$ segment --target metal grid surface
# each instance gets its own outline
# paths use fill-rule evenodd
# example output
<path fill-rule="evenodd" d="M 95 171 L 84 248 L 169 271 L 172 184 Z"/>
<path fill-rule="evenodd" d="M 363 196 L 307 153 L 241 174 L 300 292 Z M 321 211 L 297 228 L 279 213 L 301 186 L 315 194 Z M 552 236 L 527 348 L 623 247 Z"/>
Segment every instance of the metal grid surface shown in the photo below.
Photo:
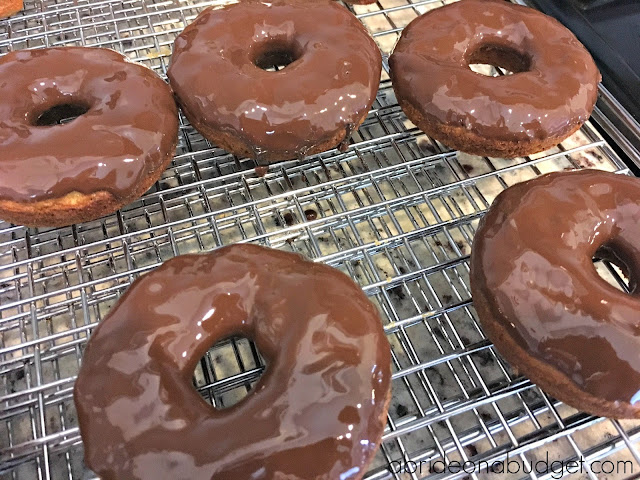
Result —
<path fill-rule="evenodd" d="M 134 278 L 177 254 L 203 251 L 236 242 L 254 242 L 300 253 L 339 268 L 356 280 L 381 310 L 393 356 L 393 396 L 382 446 L 366 478 L 484 478 L 500 475 L 482 472 L 455 474 L 435 468 L 409 473 L 392 474 L 388 464 L 399 459 L 489 462 L 510 458 L 531 467 L 537 459 L 583 459 L 588 466 L 599 460 L 631 460 L 626 472 L 610 473 L 607 478 L 640 476 L 640 457 L 634 445 L 640 438 L 640 423 L 594 418 L 555 401 L 514 371 L 498 355 L 482 333 L 470 298 L 468 262 L 471 242 L 479 219 L 498 193 L 510 185 L 546 172 L 581 166 L 630 173 L 591 123 L 557 148 L 532 157 L 507 160 L 475 157 L 451 151 L 418 131 L 400 111 L 387 76 L 384 72 L 377 100 L 364 125 L 353 135 L 347 152 L 330 151 L 308 159 L 273 165 L 264 177 L 256 176 L 253 160 L 237 158 L 207 143 L 182 117 L 177 155 L 158 183 L 143 198 L 114 214 L 96 221 L 61 229 L 29 229 L 0 222 L 0 477 L 11 479 L 70 479 L 93 478 L 82 462 L 82 448 L 72 398 L 72 387 L 88 335 Z M 175 36 L 209 3 L 186 0 L 30 0 L 23 13 L 0 22 L 0 54 L 15 49 L 62 45 L 89 45 L 114 48 L 164 76 Z M 230 339 L 215 345 L 203 359 L 194 376 L 195 387 L 213 404 L 224 407 L 239 400 L 259 377 L 265 364 L 247 339 Z M 444 3 L 433 0 L 383 0 L 370 6 L 352 7 L 377 40 L 386 58 L 404 26 L 419 14 Z M 602 275 L 626 288 L 614 266 L 599 264 Z M 553 472 L 538 474 L 511 474 L 511 478 L 552 478 Z M 605 477 L 589 469 L 571 478 Z"/>

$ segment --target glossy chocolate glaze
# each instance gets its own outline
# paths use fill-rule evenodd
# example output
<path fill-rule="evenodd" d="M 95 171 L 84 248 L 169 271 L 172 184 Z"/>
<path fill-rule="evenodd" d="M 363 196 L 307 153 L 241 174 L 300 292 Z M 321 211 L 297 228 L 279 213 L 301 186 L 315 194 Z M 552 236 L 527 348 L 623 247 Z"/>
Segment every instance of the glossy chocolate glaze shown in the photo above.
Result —
<path fill-rule="evenodd" d="M 556 368 L 585 392 L 610 401 L 636 403 L 640 401 L 640 297 L 636 282 L 640 275 L 640 179 L 591 170 L 550 174 L 511 187 L 500 194 L 483 220 L 474 240 L 472 255 L 472 281 L 474 299 L 488 302 L 494 318 L 515 341 L 533 356 Z M 616 289 L 598 275 L 591 259 L 603 254 L 622 264 L 632 279 L 633 291 L 629 294 Z"/>
<path fill-rule="evenodd" d="M 554 19 L 532 9 L 500 0 L 462 0 L 419 16 L 406 27 L 390 59 L 394 89 L 428 120 L 466 128 L 480 136 L 509 141 L 554 137 L 587 120 L 595 104 L 600 74 L 590 55 L 571 32 Z M 472 63 L 497 64 L 518 73 L 499 77 L 489 77 L 473 72 L 467 67 Z"/>
<path fill-rule="evenodd" d="M 377 310 L 352 280 L 333 268 L 304 260 L 298 255 L 251 245 L 240 245 L 219 249 L 208 255 L 178 256 L 135 282 L 90 337 L 74 392 L 87 465 L 104 478 L 153 479 L 360 479 L 381 438 L 390 386 L 390 351 Z M 252 338 L 268 363 L 266 371 L 246 398 L 226 410 L 217 410 L 203 400 L 191 384 L 195 364 L 216 341 L 237 334 Z"/>
<path fill-rule="evenodd" d="M 149 69 L 127 61 L 121 54 L 107 49 L 78 47 L 63 47 L 10 52 L 0 58 L 0 199 L 22 202 L 58 198 L 72 192 L 87 194 L 103 191 L 109 192 L 119 199 L 127 198 L 145 176 L 157 170 L 174 148 L 177 134 L 177 109 L 168 85 Z M 50 126 L 36 126 L 39 116 L 54 107 L 63 105 L 79 106 L 89 110 L 69 123 Z"/>
<path fill-rule="evenodd" d="M 276 153 L 283 157 L 303 157 L 308 150 L 332 139 L 337 132 L 347 130 L 368 112 L 375 97 L 380 79 L 381 56 L 378 48 L 361 23 L 344 7 L 334 2 L 319 1 L 303 2 L 277 0 L 273 2 L 245 1 L 222 8 L 205 10 L 176 40 L 168 73 L 171 84 L 188 118 L 195 124 L 202 123 L 217 131 L 231 132 L 259 159 L 265 152 Z M 264 71 L 254 63 L 270 52 L 284 52 L 297 59 L 278 72 Z"/>

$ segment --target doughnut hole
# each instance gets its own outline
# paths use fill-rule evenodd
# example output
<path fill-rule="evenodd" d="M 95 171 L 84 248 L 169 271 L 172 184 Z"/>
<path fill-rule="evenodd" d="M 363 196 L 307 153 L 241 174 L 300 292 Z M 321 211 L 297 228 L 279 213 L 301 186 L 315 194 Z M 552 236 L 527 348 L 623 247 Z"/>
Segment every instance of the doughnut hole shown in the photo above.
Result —
<path fill-rule="evenodd" d="M 476 73 L 487 76 L 492 76 L 511 75 L 517 73 L 527 72 L 531 69 L 532 61 L 530 56 L 512 47 L 496 44 L 486 43 L 480 45 L 469 54 L 467 56 L 467 66 Z"/>
<path fill-rule="evenodd" d="M 632 294 L 639 294 L 638 283 L 640 268 L 640 262 L 634 260 L 632 253 L 619 242 L 614 241 L 610 241 L 599 248 L 593 256 L 594 265 L 597 273 L 603 280 L 621 291 Z"/>
<path fill-rule="evenodd" d="M 296 43 L 291 41 L 276 39 L 271 39 L 254 47 L 252 54 L 252 61 L 260 69 L 272 72 L 282 70 L 302 57 L 303 51 L 302 47 Z"/>
<path fill-rule="evenodd" d="M 254 387 L 264 372 L 267 364 L 264 358 L 257 348 L 254 342 L 245 337 L 235 336 L 217 342 L 211 347 L 198 363 L 194 371 L 194 385 L 199 394 L 216 409 L 223 410 L 232 406 L 243 400 Z"/>
<path fill-rule="evenodd" d="M 33 116 L 32 125 L 41 127 L 58 125 L 68 123 L 89 111 L 90 107 L 82 102 L 71 102 L 56 105 L 45 110 L 44 111 Z"/>

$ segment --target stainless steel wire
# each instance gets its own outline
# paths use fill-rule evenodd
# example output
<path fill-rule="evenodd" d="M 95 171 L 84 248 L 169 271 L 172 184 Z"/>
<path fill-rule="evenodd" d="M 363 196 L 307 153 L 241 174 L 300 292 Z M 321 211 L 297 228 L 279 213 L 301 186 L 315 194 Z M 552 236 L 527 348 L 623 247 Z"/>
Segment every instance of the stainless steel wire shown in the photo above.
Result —
<path fill-rule="evenodd" d="M 205 141 L 182 117 L 177 155 L 158 183 L 142 198 L 113 215 L 96 221 L 58 229 L 29 229 L 0 222 L 0 476 L 10 479 L 81 479 L 94 477 L 82 463 L 82 449 L 72 397 L 73 384 L 90 331 L 136 277 L 175 255 L 209 250 L 236 242 L 253 242 L 297 252 L 339 268 L 356 280 L 381 310 L 393 355 L 393 396 L 382 446 L 366 478 L 482 478 L 501 475 L 478 467 L 508 458 L 530 467 L 546 455 L 559 460 L 583 459 L 588 468 L 575 478 L 599 478 L 594 461 L 628 461 L 626 473 L 610 473 L 607 478 L 638 477 L 640 424 L 591 417 L 553 400 L 504 362 L 486 339 L 478 323 L 470 295 L 468 258 L 476 224 L 497 194 L 511 184 L 553 170 L 589 167 L 629 174 L 628 168 L 592 122 L 555 149 L 531 157 L 509 160 L 476 157 L 452 151 L 418 131 L 400 111 L 385 70 L 374 107 L 345 152 L 329 151 L 305 160 L 274 164 L 263 178 L 256 174 L 254 161 L 233 156 Z M 89 45 L 116 49 L 165 76 L 174 37 L 209 3 L 190 0 L 26 0 L 24 13 L 0 22 L 0 53 L 18 49 L 62 45 Z M 258 379 L 266 365 L 250 340 L 233 338 L 214 345 L 194 373 L 194 385 L 211 404 L 222 408 L 240 400 Z M 404 26 L 423 11 L 443 5 L 441 0 L 383 0 L 372 5 L 351 7 L 377 40 L 386 59 Z M 477 468 L 469 474 L 436 467 L 435 461 L 456 462 L 473 461 Z M 601 274 L 624 289 L 625 282 L 613 265 L 599 264 Z M 422 462 L 420 471 L 396 473 L 393 467 L 401 459 Z M 516 478 L 558 478 L 550 471 L 512 476 Z"/>

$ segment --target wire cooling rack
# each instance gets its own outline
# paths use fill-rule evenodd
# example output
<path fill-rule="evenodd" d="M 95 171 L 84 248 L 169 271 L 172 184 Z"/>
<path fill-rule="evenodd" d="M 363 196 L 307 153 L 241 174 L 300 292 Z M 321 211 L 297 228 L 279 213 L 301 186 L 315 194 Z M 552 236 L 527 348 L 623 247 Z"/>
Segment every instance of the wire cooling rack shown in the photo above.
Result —
<path fill-rule="evenodd" d="M 253 160 L 237 158 L 206 142 L 182 117 L 177 155 L 158 183 L 142 199 L 98 221 L 57 229 L 29 229 L 0 222 L 0 477 L 11 479 L 82 479 L 95 477 L 82 463 L 83 450 L 71 393 L 86 341 L 95 326 L 136 277 L 175 255 L 209 250 L 236 242 L 254 242 L 300 253 L 342 269 L 357 281 L 380 309 L 393 354 L 393 396 L 382 446 L 366 478 L 558 478 L 560 473 L 535 463 L 541 460 L 582 461 L 580 473 L 560 472 L 574 478 L 623 478 L 640 476 L 640 457 L 634 444 L 640 439 L 640 423 L 594 418 L 553 400 L 512 369 L 498 355 L 482 333 L 470 298 L 468 258 L 476 224 L 497 194 L 511 184 L 554 170 L 589 167 L 630 174 L 625 164 L 591 122 L 555 149 L 531 157 L 509 160 L 475 157 L 451 151 L 418 131 L 400 111 L 387 75 L 387 58 L 403 27 L 418 14 L 443 5 L 442 1 L 381 0 L 373 6 L 351 7 L 375 37 L 384 55 L 384 71 L 377 99 L 364 125 L 353 135 L 347 152 L 329 151 L 308 159 L 273 165 L 263 178 L 255 174 Z M 209 3 L 186 0 L 27 0 L 24 12 L 0 23 L 0 51 L 61 45 L 89 45 L 113 48 L 165 76 L 174 37 Z M 215 345 L 202 360 L 194 375 L 194 385 L 211 404 L 221 409 L 242 399 L 266 367 L 254 345 L 245 339 L 228 339 Z M 612 265 L 598 264 L 599 272 L 624 290 L 626 284 Z M 606 128 L 611 124 L 597 109 L 593 121 Z M 501 471 L 500 462 L 512 461 L 509 476 Z M 466 462 L 466 472 L 455 472 L 455 462 Z M 609 128 L 610 137 L 625 142 Z"/>

